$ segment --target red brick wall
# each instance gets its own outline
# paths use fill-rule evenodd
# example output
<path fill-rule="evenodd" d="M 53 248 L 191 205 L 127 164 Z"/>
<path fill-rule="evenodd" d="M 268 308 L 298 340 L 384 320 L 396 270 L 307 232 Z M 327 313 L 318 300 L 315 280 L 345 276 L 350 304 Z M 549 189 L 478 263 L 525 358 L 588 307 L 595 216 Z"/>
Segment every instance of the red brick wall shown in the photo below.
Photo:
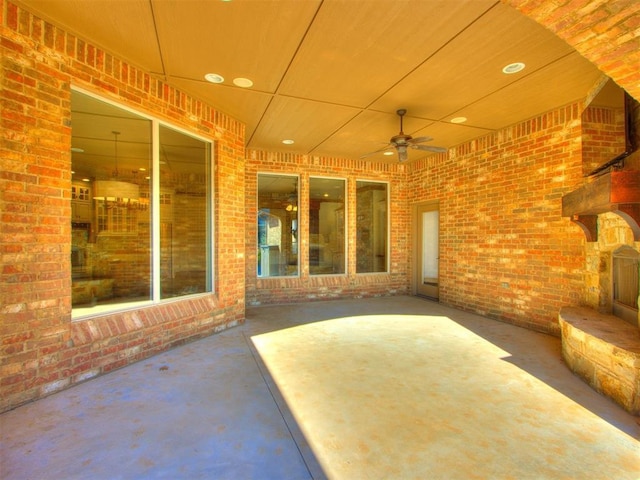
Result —
<path fill-rule="evenodd" d="M 11 3 L 0 0 L 1 23 L 0 60 L 0 272 L 0 411 L 56 391 L 83 380 L 125 365 L 191 339 L 206 335 L 242 321 L 244 317 L 244 245 L 236 240 L 244 236 L 244 224 L 238 221 L 244 211 L 244 126 L 146 73 L 34 16 Z M 174 301 L 126 313 L 113 314 L 77 322 L 71 322 L 71 202 L 71 156 L 70 93 L 73 84 L 215 140 L 216 172 L 216 294 Z"/>
<path fill-rule="evenodd" d="M 557 334 L 557 314 L 561 306 L 578 304 L 584 296 L 584 239 L 581 230 L 561 215 L 561 197 L 582 182 L 580 110 L 578 105 L 570 105 L 459 146 L 443 154 L 412 164 L 408 179 L 411 202 L 439 200 L 441 241 L 440 260 L 440 299 L 442 303 L 520 325 Z"/>
<path fill-rule="evenodd" d="M 623 109 L 618 110 L 609 108 L 589 106 L 584 110 L 582 117 L 582 154 L 584 174 L 588 174 L 625 151 L 626 147 L 625 136 L 625 113 Z"/>
<path fill-rule="evenodd" d="M 357 160 L 257 151 L 248 151 L 246 165 L 246 302 L 250 305 L 296 302 L 350 297 L 357 298 L 408 293 L 409 216 L 405 186 L 406 166 L 395 163 L 374 163 Z M 347 263 L 347 275 L 325 276 L 309 275 L 308 266 L 309 225 L 308 210 L 309 176 L 347 179 L 347 239 L 356 239 L 356 214 L 355 210 L 356 180 L 388 181 L 390 190 L 390 214 L 392 219 L 390 234 L 390 268 L 389 273 L 355 274 L 356 242 L 348 242 Z M 257 177 L 259 173 L 272 173 L 295 174 L 300 176 L 299 238 L 300 242 L 300 275 L 296 277 L 257 278 Z"/>

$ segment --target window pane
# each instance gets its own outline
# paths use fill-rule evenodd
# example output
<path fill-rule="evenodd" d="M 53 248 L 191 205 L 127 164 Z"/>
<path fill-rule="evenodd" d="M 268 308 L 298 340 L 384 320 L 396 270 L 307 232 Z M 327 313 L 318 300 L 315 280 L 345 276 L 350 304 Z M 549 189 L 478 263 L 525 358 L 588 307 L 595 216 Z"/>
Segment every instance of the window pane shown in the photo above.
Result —
<path fill-rule="evenodd" d="M 345 239 L 344 235 L 345 227 L 345 181 L 340 179 L 310 178 L 309 231 L 309 271 L 311 275 L 320 274 L 340 274 L 345 273 Z"/>
<path fill-rule="evenodd" d="M 148 173 L 150 169 L 151 149 L 151 122 L 130 112 L 74 91 L 72 95 L 72 264 L 72 303 L 74 314 L 93 313 L 96 307 L 103 310 L 108 306 L 151 299 L 151 269 L 149 187 Z"/>
<path fill-rule="evenodd" d="M 161 298 L 173 297 L 210 291 L 211 266 L 209 249 L 210 213 L 210 151 L 208 143 L 160 125 L 160 268 Z"/>
<path fill-rule="evenodd" d="M 258 236 L 257 240 L 258 256 L 258 269 L 257 273 L 259 277 L 293 276 L 298 275 L 298 178 L 293 176 L 262 174 L 258 174 Z"/>
<path fill-rule="evenodd" d="M 356 186 L 356 273 L 387 272 L 387 184 L 374 182 L 357 181 Z"/>

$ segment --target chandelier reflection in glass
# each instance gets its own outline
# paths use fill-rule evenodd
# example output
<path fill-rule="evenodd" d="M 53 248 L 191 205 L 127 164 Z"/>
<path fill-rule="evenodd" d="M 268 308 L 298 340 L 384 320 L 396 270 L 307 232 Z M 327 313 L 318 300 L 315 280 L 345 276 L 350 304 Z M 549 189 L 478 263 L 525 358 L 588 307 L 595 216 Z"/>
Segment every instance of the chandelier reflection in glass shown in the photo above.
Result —
<path fill-rule="evenodd" d="M 115 168 L 112 174 L 112 180 L 96 180 L 94 183 L 94 201 L 103 202 L 104 207 L 108 209 L 116 207 L 134 210 L 148 210 L 148 199 L 141 199 L 139 188 L 137 184 L 121 180 L 119 176 L 118 165 L 118 136 L 121 133 L 117 131 L 112 131 L 114 136 L 115 158 Z"/>
<path fill-rule="evenodd" d="M 289 196 L 287 200 L 288 204 L 285 208 L 287 212 L 296 212 L 298 211 L 298 207 L 297 202 L 298 204 L 297 184 L 297 180 L 295 180 L 294 183 L 294 190 Z"/>

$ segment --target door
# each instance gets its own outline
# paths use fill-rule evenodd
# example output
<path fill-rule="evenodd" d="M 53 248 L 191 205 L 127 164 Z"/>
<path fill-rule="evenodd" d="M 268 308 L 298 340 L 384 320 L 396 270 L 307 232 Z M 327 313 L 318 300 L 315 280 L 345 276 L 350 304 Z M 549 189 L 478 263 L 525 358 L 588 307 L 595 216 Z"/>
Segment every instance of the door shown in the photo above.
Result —
<path fill-rule="evenodd" d="M 428 297 L 435 300 L 439 299 L 439 208 L 437 203 L 428 203 L 430 204 L 419 205 L 416 209 L 416 245 L 415 266 L 414 270 L 415 274 L 415 290 L 417 295 Z"/>

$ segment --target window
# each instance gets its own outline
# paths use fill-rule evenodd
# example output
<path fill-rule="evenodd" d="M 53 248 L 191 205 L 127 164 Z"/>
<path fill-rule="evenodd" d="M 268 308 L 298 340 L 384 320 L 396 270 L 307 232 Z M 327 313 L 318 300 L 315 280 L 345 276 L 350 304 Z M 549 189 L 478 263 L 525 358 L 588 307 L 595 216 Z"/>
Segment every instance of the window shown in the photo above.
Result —
<path fill-rule="evenodd" d="M 157 121 L 74 90 L 72 96 L 72 315 L 76 317 L 132 306 L 133 302 L 148 302 L 195 293 L 211 291 L 212 265 L 211 244 L 212 218 L 211 143 L 161 124 Z"/>
<path fill-rule="evenodd" d="M 309 221 L 309 271 L 310 275 L 325 274 L 345 274 L 345 180 L 324 178 L 310 178 Z"/>
<path fill-rule="evenodd" d="M 211 291 L 210 274 L 206 266 L 211 264 L 210 244 L 211 190 L 210 161 L 211 155 L 210 144 L 160 125 L 159 132 L 160 154 L 160 193 L 159 197 L 160 225 L 160 268 L 161 298 Z"/>
<path fill-rule="evenodd" d="M 356 273 L 387 272 L 387 256 L 388 244 L 387 240 L 388 220 L 387 214 L 388 196 L 388 187 L 387 183 L 364 181 L 356 181 Z"/>
<path fill-rule="evenodd" d="M 298 177 L 294 176 L 269 174 L 258 174 L 258 212 L 257 225 L 258 229 L 257 248 L 258 263 L 257 270 L 258 277 L 298 276 Z"/>

